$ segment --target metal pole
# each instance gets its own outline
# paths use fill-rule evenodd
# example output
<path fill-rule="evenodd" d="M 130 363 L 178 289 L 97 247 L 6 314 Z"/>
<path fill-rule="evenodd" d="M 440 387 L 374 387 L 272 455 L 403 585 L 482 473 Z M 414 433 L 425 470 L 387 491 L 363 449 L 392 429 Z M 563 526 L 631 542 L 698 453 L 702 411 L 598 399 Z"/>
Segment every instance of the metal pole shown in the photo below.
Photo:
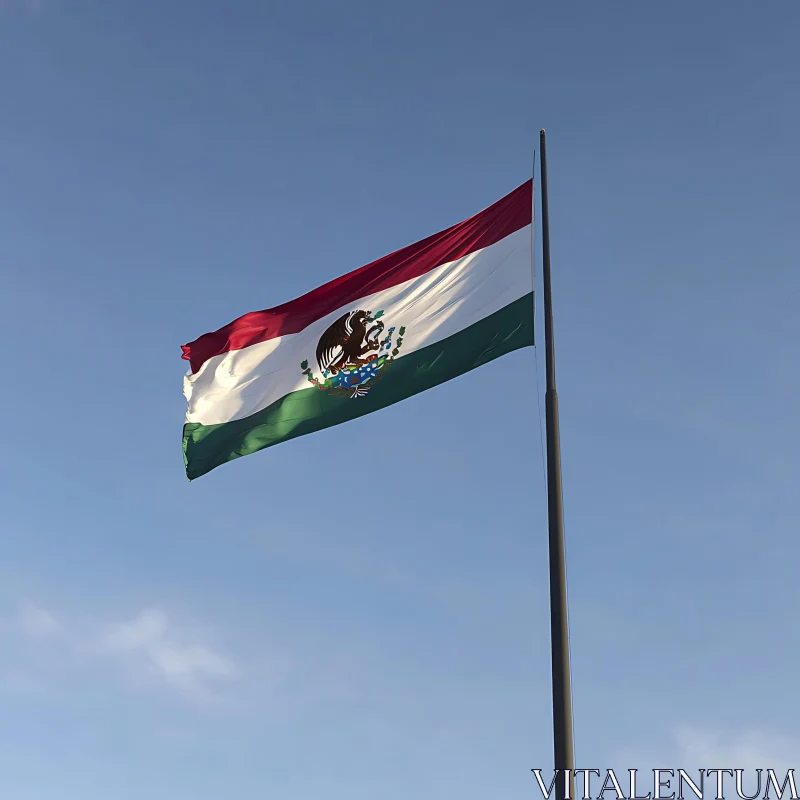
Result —
<path fill-rule="evenodd" d="M 547 477 L 548 499 L 552 674 L 554 747 L 555 769 L 569 771 L 567 781 L 561 776 L 557 784 L 559 797 L 564 796 L 575 798 L 571 689 L 562 494 L 558 401 L 556 389 L 555 362 L 551 285 L 549 221 L 545 129 L 540 130 L 540 169 L 541 185 L 544 311 L 546 362 L 546 385 L 545 404 L 547 451 Z"/>

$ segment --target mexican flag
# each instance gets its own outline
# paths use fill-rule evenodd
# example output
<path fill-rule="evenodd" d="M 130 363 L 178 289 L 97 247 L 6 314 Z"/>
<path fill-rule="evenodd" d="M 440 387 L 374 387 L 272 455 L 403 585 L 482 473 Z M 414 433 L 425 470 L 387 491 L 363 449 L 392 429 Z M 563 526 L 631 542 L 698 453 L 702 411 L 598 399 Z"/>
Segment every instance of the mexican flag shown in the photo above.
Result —
<path fill-rule="evenodd" d="M 338 278 L 298 298 L 270 309 L 249 313 L 181 348 L 191 367 L 183 382 L 188 408 L 182 437 L 187 477 L 192 480 L 233 459 L 373 412 L 454 378 L 514 350 L 533 344 L 532 231 L 532 181 L 527 182 L 488 208 L 469 219 Z"/>

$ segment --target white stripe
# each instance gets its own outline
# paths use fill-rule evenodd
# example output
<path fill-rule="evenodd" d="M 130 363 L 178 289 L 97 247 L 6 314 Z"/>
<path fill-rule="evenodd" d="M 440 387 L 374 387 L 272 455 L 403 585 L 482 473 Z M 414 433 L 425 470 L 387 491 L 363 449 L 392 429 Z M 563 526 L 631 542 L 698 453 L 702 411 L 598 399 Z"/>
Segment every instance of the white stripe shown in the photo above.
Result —
<path fill-rule="evenodd" d="M 196 374 L 187 374 L 184 380 L 184 392 L 188 405 L 186 421 L 208 425 L 222 423 L 250 416 L 291 392 L 311 387 L 299 365 L 307 359 L 315 375 L 321 379 L 316 361 L 317 342 L 329 325 L 349 309 L 384 310 L 385 329 L 406 327 L 400 357 L 435 343 L 468 327 L 532 291 L 530 225 L 492 245 L 441 266 L 419 277 L 360 299 L 314 322 L 300 332 L 279 337 L 209 359 Z"/>

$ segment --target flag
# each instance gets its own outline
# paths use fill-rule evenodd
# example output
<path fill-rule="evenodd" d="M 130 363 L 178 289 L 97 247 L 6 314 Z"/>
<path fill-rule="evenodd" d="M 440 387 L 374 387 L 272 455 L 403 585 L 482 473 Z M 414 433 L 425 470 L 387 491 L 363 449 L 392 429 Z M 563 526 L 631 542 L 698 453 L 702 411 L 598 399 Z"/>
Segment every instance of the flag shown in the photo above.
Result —
<path fill-rule="evenodd" d="M 532 181 L 527 182 L 488 208 L 469 219 L 327 283 L 298 298 L 270 309 L 249 313 L 181 348 L 191 367 L 184 380 L 187 413 L 183 434 L 183 448 L 187 477 L 192 480 L 233 459 L 373 412 L 454 378 L 514 350 L 533 344 L 532 229 Z"/>

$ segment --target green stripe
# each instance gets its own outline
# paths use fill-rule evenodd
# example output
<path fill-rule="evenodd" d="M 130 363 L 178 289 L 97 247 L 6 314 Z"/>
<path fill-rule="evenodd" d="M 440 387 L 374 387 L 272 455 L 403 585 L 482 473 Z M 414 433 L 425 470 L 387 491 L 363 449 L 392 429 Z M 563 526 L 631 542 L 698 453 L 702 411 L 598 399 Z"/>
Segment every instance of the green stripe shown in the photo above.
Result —
<path fill-rule="evenodd" d="M 288 440 L 348 421 L 388 406 L 454 378 L 517 349 L 533 344 L 533 297 L 528 294 L 477 323 L 441 341 L 393 361 L 365 396 L 357 398 L 331 394 L 313 387 L 291 393 L 251 416 L 230 422 L 212 425 L 189 423 L 184 425 L 183 446 L 187 477 L 192 480 L 227 462 Z"/>

